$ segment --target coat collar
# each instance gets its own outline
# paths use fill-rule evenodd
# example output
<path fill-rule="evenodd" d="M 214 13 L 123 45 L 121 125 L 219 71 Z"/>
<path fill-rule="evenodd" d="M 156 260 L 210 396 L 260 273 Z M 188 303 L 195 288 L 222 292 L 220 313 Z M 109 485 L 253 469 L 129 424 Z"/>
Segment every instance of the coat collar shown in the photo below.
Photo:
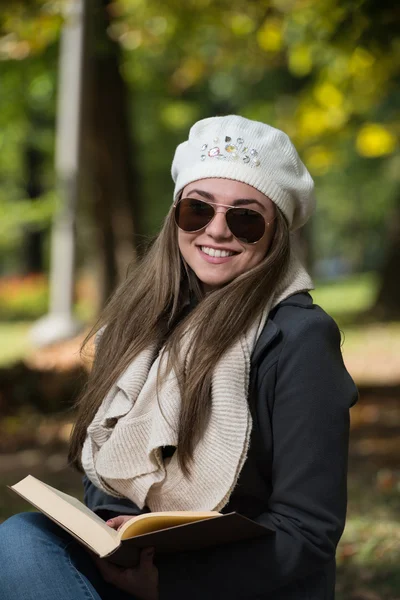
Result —
<path fill-rule="evenodd" d="M 278 305 L 276 308 L 289 305 L 302 307 L 305 308 L 312 308 L 313 304 L 313 300 L 311 296 L 308 292 L 300 292 L 286 298 L 280 303 Z"/>
<path fill-rule="evenodd" d="M 305 292 L 301 292 L 288 297 L 281 302 L 272 310 L 256 344 L 252 356 L 252 363 L 253 365 L 257 364 L 261 356 L 265 351 L 277 337 L 281 330 L 274 320 L 277 310 L 284 306 L 296 306 L 308 309 L 313 307 L 313 300 L 309 293 Z"/>

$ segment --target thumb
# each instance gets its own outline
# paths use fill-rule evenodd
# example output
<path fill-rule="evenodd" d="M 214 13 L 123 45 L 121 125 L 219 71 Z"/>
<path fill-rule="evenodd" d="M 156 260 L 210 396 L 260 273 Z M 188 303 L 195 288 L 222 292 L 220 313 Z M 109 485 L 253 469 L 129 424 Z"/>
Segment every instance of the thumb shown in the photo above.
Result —
<path fill-rule="evenodd" d="M 106 524 L 110 527 L 116 530 L 124 523 L 124 520 L 122 516 L 117 516 L 106 521 Z"/>

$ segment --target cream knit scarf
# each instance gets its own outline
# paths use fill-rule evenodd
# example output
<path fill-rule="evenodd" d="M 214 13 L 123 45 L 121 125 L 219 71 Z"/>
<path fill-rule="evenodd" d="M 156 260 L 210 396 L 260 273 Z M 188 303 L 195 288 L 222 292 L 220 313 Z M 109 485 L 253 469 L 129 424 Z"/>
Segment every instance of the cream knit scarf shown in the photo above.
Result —
<path fill-rule="evenodd" d="M 89 479 L 98 487 L 111 495 L 130 498 L 140 509 L 146 505 L 153 511 L 190 510 L 221 510 L 228 502 L 247 456 L 252 425 L 247 399 L 252 352 L 271 309 L 285 298 L 297 292 L 312 289 L 312 281 L 293 253 L 289 269 L 279 291 L 250 329 L 227 351 L 216 365 L 213 373 L 210 417 L 204 434 L 195 447 L 190 478 L 185 477 L 179 466 L 176 451 L 170 459 L 162 460 L 162 446 L 176 446 L 180 407 L 180 393 L 175 373 L 171 372 L 159 390 L 158 399 L 156 392 L 158 368 L 163 365 L 152 346 L 144 350 L 128 367 L 108 393 L 88 429 L 82 453 L 82 464 Z M 191 343 L 190 332 L 182 346 L 182 360 L 184 360 Z"/>

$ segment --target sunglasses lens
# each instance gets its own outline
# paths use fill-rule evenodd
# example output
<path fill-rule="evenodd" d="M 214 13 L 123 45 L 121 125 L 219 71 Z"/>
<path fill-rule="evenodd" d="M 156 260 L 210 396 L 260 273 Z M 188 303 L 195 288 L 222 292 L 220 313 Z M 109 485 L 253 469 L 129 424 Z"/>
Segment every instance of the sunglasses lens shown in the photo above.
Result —
<path fill-rule="evenodd" d="M 226 212 L 226 218 L 228 226 L 234 236 L 244 243 L 254 243 L 258 241 L 263 237 L 265 230 L 265 221 L 263 216 L 259 212 L 244 208 L 232 208 Z"/>
<path fill-rule="evenodd" d="M 207 226 L 214 216 L 214 208 L 209 204 L 200 200 L 189 198 L 184 198 L 178 202 L 175 208 L 175 219 L 176 223 L 181 230 L 188 232 L 193 232 L 198 231 Z"/>
<path fill-rule="evenodd" d="M 236 238 L 245 243 L 254 243 L 258 241 L 263 237 L 265 230 L 265 221 L 263 216 L 258 212 L 250 209 L 237 207 L 229 209 L 226 213 L 226 219 L 229 229 Z M 199 231 L 207 226 L 211 221 L 215 214 L 214 207 L 210 204 L 201 200 L 190 198 L 182 198 L 175 207 L 175 221 L 179 228 L 186 232 L 194 232 Z"/>

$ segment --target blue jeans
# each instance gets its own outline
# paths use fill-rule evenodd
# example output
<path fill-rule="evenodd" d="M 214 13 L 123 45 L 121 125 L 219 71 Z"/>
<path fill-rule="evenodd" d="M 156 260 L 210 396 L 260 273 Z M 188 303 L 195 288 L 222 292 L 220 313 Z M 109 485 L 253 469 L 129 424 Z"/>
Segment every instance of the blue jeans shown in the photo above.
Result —
<path fill-rule="evenodd" d="M 90 555 L 73 537 L 40 513 L 22 513 L 11 517 L 0 526 L 0 600 L 132 600 L 132 596 L 121 591 L 103 580 Z"/>

